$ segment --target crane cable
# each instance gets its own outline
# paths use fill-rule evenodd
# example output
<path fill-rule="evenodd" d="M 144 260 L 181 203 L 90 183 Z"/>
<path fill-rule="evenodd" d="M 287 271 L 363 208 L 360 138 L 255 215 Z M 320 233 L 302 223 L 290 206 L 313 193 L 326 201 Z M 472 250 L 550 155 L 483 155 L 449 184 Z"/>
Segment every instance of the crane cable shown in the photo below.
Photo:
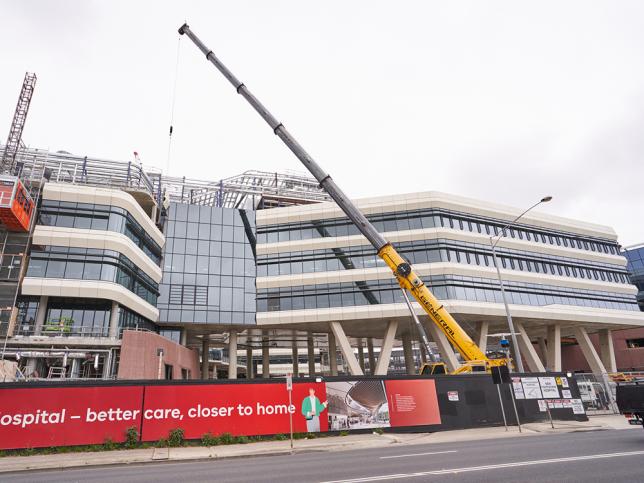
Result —
<path fill-rule="evenodd" d="M 181 41 L 182 36 L 179 36 L 177 46 L 174 81 L 171 99 L 171 115 L 169 131 L 168 149 L 166 167 L 166 177 L 169 173 L 170 164 L 171 156 L 172 140 L 174 117 L 175 105 L 176 99 L 177 85 L 179 66 L 180 55 Z"/>

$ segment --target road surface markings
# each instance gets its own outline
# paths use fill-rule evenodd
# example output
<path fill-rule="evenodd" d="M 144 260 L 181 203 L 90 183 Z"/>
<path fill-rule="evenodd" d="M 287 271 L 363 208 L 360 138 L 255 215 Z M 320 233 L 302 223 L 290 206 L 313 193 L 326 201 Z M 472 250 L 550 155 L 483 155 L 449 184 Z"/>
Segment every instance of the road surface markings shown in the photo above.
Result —
<path fill-rule="evenodd" d="M 411 457 L 418 456 L 433 455 L 450 453 L 454 453 L 459 452 L 456 450 L 447 450 L 449 451 L 428 452 L 424 453 L 410 454 L 401 455 L 387 456 L 383 456 L 378 459 L 389 459 L 398 458 Z"/>
<path fill-rule="evenodd" d="M 510 463 L 505 463 L 490 465 L 458 468 L 437 470 L 422 472 L 397 474 L 383 475 L 360 478 L 327 481 L 322 483 L 358 483 L 376 481 L 381 481 L 395 479 L 424 477 L 425 476 L 454 474 L 468 472 L 491 470 L 505 468 L 559 463 L 586 460 L 601 459 L 630 456 L 639 456 L 644 455 L 644 451 L 635 451 L 631 452 L 609 453 L 549 459 L 525 461 Z"/>

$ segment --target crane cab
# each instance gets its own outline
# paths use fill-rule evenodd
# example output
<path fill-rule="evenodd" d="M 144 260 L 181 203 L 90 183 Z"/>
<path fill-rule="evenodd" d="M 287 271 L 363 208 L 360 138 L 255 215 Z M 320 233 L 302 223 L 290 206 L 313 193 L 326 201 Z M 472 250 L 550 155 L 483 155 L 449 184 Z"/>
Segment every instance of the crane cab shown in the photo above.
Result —
<path fill-rule="evenodd" d="M 0 222 L 8 231 L 19 232 L 28 232 L 30 228 L 31 217 L 34 209 L 34 202 L 27 190 L 19 178 L 12 176 L 0 176 Z"/>

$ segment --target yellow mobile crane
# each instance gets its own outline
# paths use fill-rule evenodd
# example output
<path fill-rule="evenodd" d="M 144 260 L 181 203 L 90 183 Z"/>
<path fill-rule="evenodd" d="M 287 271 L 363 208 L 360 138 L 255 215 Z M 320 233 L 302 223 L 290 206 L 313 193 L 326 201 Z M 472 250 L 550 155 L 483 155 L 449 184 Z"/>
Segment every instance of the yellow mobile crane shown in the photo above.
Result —
<path fill-rule="evenodd" d="M 490 359 L 474 342 L 430 291 L 413 269 L 410 263 L 401 257 L 395 249 L 375 228 L 335 183 L 329 174 L 323 170 L 286 129 L 247 88 L 215 55 L 190 29 L 185 23 L 178 31 L 181 35 L 187 35 L 206 57 L 233 86 L 236 90 L 257 112 L 268 124 L 274 132 L 297 157 L 376 250 L 378 255 L 391 269 L 403 292 L 405 300 L 412 314 L 428 354 L 432 354 L 426 334 L 414 311 L 406 291 L 409 291 L 466 362 L 453 373 L 459 373 L 477 371 L 489 371 L 491 367 L 508 365 L 508 359 Z M 444 373 L 444 364 L 438 363 L 421 368 L 421 373 Z"/>

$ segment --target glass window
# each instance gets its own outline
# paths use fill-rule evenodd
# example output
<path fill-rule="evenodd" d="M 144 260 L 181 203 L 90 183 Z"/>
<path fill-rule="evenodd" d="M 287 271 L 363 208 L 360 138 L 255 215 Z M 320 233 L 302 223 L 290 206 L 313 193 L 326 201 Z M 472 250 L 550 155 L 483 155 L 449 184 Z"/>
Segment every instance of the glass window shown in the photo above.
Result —
<path fill-rule="evenodd" d="M 196 239 L 187 239 L 185 240 L 186 246 L 185 253 L 188 255 L 195 255 L 197 254 L 197 250 L 198 242 Z"/>
<path fill-rule="evenodd" d="M 31 277 L 44 277 L 46 272 L 47 262 L 48 261 L 37 258 L 31 258 L 29 261 L 29 265 L 27 274 Z"/>
<path fill-rule="evenodd" d="M 192 273 L 196 273 L 196 271 L 197 257 L 193 255 L 186 255 L 185 258 L 185 272 Z"/>
<path fill-rule="evenodd" d="M 68 261 L 66 265 L 65 278 L 72 279 L 83 279 L 83 273 L 84 263 L 80 262 L 76 262 Z"/>
<path fill-rule="evenodd" d="M 198 227 L 198 236 L 199 240 L 208 240 L 210 237 L 211 226 L 208 224 L 199 224 Z"/>
<path fill-rule="evenodd" d="M 61 261 L 49 260 L 46 271 L 46 276 L 50 278 L 63 278 L 64 276 L 65 267 L 66 263 Z"/>

